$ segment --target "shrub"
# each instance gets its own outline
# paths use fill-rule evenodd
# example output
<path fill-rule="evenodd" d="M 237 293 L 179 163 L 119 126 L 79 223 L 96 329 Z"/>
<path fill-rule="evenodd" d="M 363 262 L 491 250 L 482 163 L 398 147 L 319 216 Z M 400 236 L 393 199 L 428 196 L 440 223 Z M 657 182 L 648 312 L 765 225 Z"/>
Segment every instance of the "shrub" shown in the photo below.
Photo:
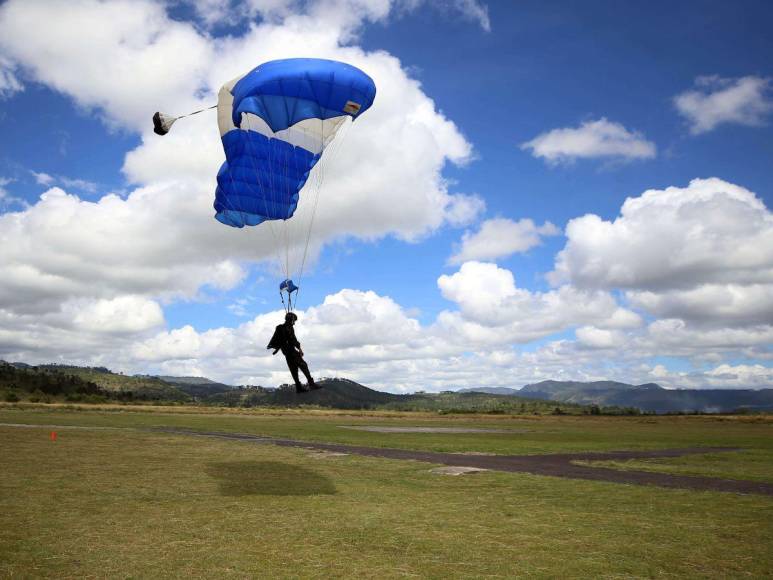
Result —
<path fill-rule="evenodd" d="M 40 389 L 36 389 L 36 390 L 32 392 L 29 398 L 30 403 L 31 402 L 36 403 L 43 401 L 46 397 L 46 396 Z"/>

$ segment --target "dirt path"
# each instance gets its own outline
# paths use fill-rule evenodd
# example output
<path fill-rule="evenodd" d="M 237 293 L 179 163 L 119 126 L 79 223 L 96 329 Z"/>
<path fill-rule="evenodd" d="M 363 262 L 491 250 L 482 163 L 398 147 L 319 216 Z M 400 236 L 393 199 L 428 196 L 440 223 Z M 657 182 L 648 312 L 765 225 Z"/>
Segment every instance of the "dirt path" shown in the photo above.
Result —
<path fill-rule="evenodd" d="M 197 431 L 181 429 L 159 429 L 168 433 L 224 438 L 283 446 L 394 459 L 413 460 L 440 465 L 470 467 L 499 471 L 529 473 L 539 475 L 627 484 L 648 485 L 671 488 L 729 492 L 747 494 L 773 495 L 773 484 L 769 483 L 636 471 L 624 471 L 607 468 L 576 465 L 571 461 L 586 460 L 615 460 L 678 457 L 690 454 L 736 451 L 741 449 L 718 447 L 698 447 L 652 451 L 624 451 L 608 452 L 509 456 L 501 455 L 476 455 L 430 452 L 388 448 L 379 448 L 337 444 L 318 443 L 235 433 Z"/>

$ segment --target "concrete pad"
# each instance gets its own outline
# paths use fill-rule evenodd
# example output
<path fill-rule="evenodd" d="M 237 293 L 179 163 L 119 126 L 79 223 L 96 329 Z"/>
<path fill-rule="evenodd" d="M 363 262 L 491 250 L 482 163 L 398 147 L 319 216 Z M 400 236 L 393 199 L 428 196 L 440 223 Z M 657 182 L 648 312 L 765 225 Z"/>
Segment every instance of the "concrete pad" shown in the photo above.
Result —
<path fill-rule="evenodd" d="M 307 456 L 314 459 L 325 459 L 329 458 L 340 457 L 349 455 L 350 454 L 340 452 L 320 451 L 310 451 Z"/>
<path fill-rule="evenodd" d="M 437 468 L 430 470 L 430 473 L 441 475 L 450 475 L 454 476 L 463 475 L 486 471 L 490 470 L 480 468 L 460 466 L 449 466 Z"/>

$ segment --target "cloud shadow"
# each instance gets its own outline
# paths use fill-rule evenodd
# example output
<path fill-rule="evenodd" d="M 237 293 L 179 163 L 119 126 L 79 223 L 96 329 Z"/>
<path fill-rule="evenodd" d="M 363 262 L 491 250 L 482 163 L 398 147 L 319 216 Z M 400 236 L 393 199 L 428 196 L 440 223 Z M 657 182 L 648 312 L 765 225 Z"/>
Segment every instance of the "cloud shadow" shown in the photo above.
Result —
<path fill-rule="evenodd" d="M 217 462 L 209 463 L 206 470 L 207 474 L 219 480 L 220 494 L 226 496 L 268 495 L 289 496 L 316 495 L 331 495 L 336 493 L 336 489 L 331 480 L 314 471 L 298 466 L 274 461 L 239 461 L 235 462 Z"/>

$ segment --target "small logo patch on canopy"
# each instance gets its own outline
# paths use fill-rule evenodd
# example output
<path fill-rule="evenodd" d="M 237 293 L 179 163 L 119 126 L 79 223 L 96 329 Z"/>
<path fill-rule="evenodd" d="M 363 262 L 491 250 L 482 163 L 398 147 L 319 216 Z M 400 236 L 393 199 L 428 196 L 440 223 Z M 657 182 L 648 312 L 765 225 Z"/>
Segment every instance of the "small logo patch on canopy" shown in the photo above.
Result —
<path fill-rule="evenodd" d="M 351 101 L 347 101 L 347 102 L 343 109 L 343 112 L 351 114 L 357 114 L 361 108 L 361 104 Z"/>

